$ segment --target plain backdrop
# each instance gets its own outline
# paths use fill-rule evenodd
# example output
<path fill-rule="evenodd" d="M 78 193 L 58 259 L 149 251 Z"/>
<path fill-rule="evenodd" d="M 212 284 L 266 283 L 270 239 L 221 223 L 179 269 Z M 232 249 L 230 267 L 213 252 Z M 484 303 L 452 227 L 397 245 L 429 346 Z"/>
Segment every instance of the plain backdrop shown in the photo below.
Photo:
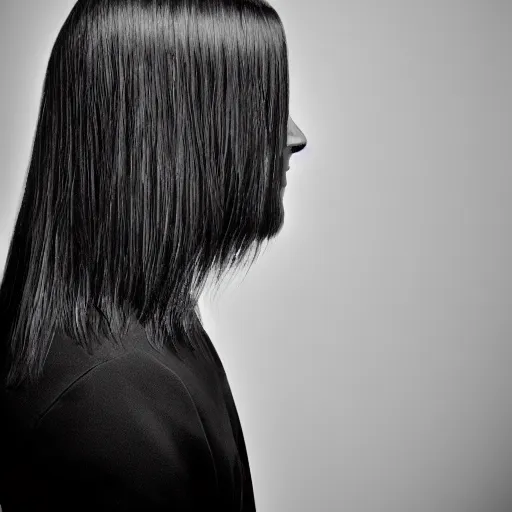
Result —
<path fill-rule="evenodd" d="M 496 0 L 439 1 L 273 0 L 286 29 L 290 54 L 291 116 L 309 139 L 307 149 L 292 157 L 284 200 L 287 219 L 281 232 L 245 278 L 232 283 L 214 303 L 203 295 L 202 306 L 206 327 L 223 360 L 243 424 L 258 512 L 510 512 L 512 508 L 512 272 L 512 166 L 512 2 Z M 0 0 L 0 254 L 4 260 L 21 199 L 47 61 L 56 36 L 74 0 Z"/>

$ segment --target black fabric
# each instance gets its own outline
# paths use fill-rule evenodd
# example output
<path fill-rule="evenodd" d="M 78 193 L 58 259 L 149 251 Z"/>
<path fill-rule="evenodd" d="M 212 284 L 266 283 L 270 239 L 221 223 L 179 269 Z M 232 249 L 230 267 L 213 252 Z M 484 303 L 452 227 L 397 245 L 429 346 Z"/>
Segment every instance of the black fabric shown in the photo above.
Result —
<path fill-rule="evenodd" d="M 167 347 L 162 354 L 152 348 L 142 327 L 136 324 L 127 334 L 127 349 L 99 350 L 90 355 L 70 338 L 60 334 L 54 340 L 46 361 L 43 379 L 37 387 L 3 391 L 0 403 L 1 432 L 0 443 L 0 502 L 3 512 L 36 511 L 200 511 L 213 510 L 246 512 L 255 511 L 255 505 L 250 470 L 240 421 L 227 378 L 217 353 L 208 338 L 209 349 L 214 355 L 216 364 L 192 355 L 184 364 Z"/>

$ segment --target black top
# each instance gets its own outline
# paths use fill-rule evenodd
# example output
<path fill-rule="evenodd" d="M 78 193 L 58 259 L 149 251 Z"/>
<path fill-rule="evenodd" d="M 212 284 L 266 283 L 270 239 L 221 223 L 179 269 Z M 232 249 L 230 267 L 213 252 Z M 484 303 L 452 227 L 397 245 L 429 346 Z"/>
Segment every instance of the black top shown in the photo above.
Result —
<path fill-rule="evenodd" d="M 0 402 L 0 502 L 3 512 L 33 511 L 203 511 L 210 510 L 246 512 L 256 511 L 250 471 L 240 422 L 226 375 L 211 341 L 207 340 L 217 359 L 217 364 L 191 356 L 184 365 L 167 346 L 161 354 L 150 346 L 143 327 L 136 323 L 125 336 L 128 349 L 100 347 L 92 356 L 66 335 L 56 335 L 45 363 L 42 381 L 34 388 L 3 391 Z"/>

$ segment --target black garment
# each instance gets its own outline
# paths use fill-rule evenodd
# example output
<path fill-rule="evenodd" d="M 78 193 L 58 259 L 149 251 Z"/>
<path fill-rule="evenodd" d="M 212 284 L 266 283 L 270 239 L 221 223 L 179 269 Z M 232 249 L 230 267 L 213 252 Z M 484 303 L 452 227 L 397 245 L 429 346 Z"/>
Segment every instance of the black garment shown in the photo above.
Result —
<path fill-rule="evenodd" d="M 40 384 L 34 388 L 3 391 L 0 407 L 1 428 L 0 449 L 0 502 L 4 512 L 35 511 L 208 511 L 212 510 L 246 512 L 256 511 L 250 471 L 242 429 L 226 375 L 210 340 L 206 337 L 209 348 L 215 355 L 217 364 L 192 356 L 183 364 L 168 347 L 162 354 L 151 347 L 142 326 L 135 324 L 126 335 L 127 349 L 101 349 L 90 355 L 70 338 L 61 334 L 56 335 L 45 363 L 45 371 Z"/>

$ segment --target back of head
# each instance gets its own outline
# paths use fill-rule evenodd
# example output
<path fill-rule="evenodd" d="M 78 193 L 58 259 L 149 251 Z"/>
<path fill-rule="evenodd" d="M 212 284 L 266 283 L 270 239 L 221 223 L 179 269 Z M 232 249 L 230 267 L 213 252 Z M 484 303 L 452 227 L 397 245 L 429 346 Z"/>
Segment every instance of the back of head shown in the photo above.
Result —
<path fill-rule="evenodd" d="M 3 321 L 2 360 L 9 387 L 40 376 L 55 331 L 61 329 L 88 349 L 95 340 L 118 342 L 133 317 L 146 328 L 150 342 L 157 348 L 168 341 L 176 346 L 182 341 L 193 347 L 193 334 L 201 330 L 196 303 L 208 276 L 215 274 L 217 281 L 232 269 L 254 261 L 264 243 L 278 233 L 284 217 L 280 186 L 286 140 L 289 96 L 287 47 L 283 26 L 275 10 L 263 0 L 79 0 L 59 33 L 49 60 L 25 189 L 7 258 L 0 294 L 0 312 Z"/>

